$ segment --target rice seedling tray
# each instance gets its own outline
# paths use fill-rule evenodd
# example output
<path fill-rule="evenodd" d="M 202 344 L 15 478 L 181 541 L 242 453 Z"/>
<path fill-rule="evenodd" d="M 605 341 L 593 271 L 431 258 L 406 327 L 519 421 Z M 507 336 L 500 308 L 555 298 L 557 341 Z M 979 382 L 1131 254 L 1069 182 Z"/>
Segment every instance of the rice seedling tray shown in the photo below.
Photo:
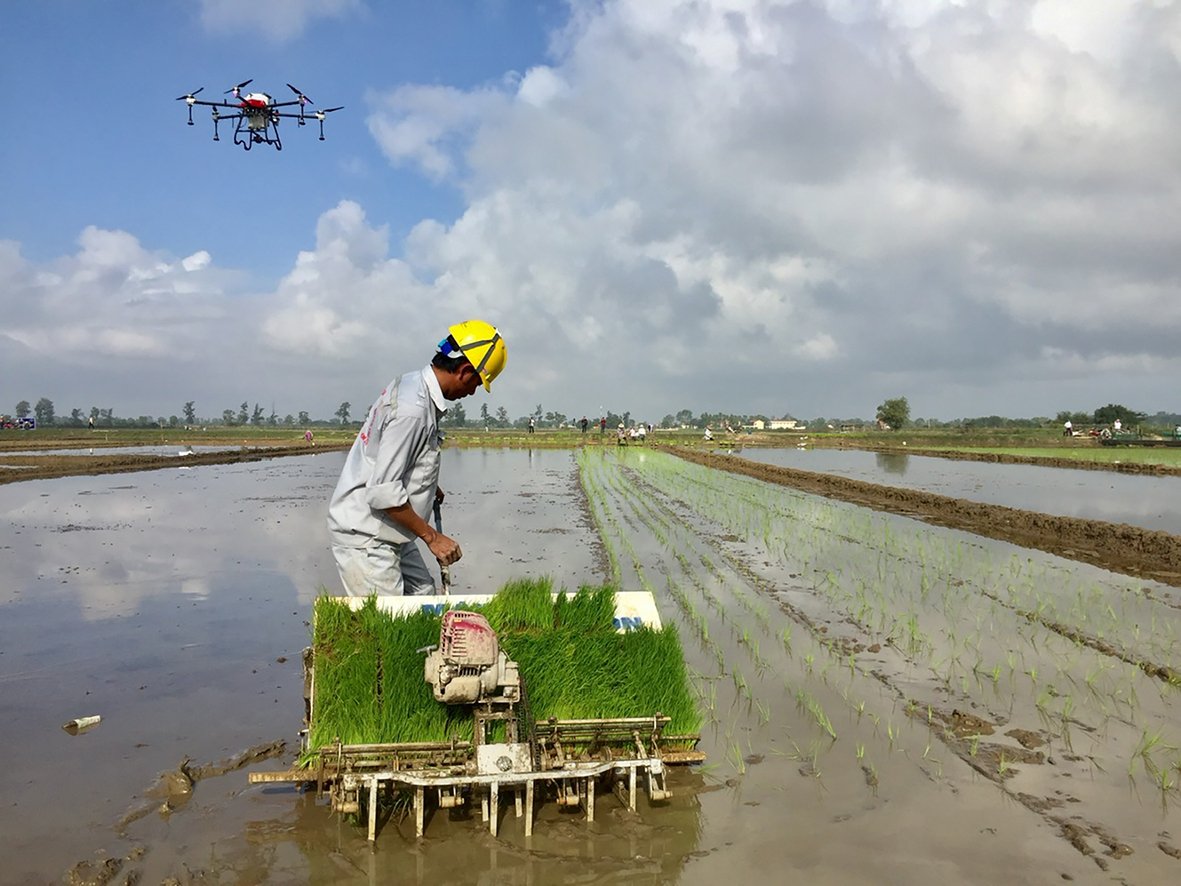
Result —
<path fill-rule="evenodd" d="M 295 782 L 315 785 L 318 796 L 328 795 L 333 811 L 367 820 L 369 840 L 375 840 L 381 810 L 408 801 L 415 814 L 416 834 L 422 836 L 430 809 L 480 808 L 483 821 L 497 834 L 502 793 L 510 796 L 527 835 L 531 834 L 537 803 L 550 797 L 563 807 L 581 807 L 592 822 L 596 792 L 614 791 L 633 811 L 641 785 L 655 804 L 669 799 L 665 765 L 700 763 L 705 756 L 696 749 L 700 716 L 687 681 L 679 640 L 673 628 L 663 628 L 651 594 L 584 587 L 575 594 L 554 592 L 548 579 L 510 583 L 497 594 L 456 597 L 321 597 L 315 604 L 312 646 L 304 652 L 305 722 L 299 768 L 290 771 L 252 773 L 251 783 Z M 444 705 L 435 701 L 423 675 L 423 652 L 438 640 L 442 613 L 451 608 L 481 612 L 495 629 L 505 650 L 519 663 L 523 690 L 517 704 L 485 699 L 475 705 Z"/>

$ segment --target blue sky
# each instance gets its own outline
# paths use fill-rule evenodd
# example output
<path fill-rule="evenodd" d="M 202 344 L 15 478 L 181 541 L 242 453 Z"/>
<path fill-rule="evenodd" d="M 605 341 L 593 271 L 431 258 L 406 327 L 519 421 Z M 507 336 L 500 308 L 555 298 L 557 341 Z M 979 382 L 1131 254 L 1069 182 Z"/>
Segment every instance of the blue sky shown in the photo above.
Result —
<path fill-rule="evenodd" d="M 366 94 L 406 83 L 444 83 L 464 90 L 544 60 L 548 29 L 563 19 L 561 3 L 455 0 L 404 0 L 396 4 L 288 4 L 310 10 L 296 35 L 269 34 L 253 17 L 235 17 L 233 9 L 260 8 L 260 17 L 284 21 L 283 4 L 207 4 L 208 9 L 230 8 L 226 16 L 204 21 L 201 4 L 189 2 L 38 2 L 7 6 L 0 35 L 2 81 L 21 97 L 23 119 L 8 128 L 0 150 L 10 199 L 0 217 L 0 236 L 22 242 L 27 257 L 43 261 L 71 251 L 86 225 L 150 233 L 150 246 L 180 253 L 199 244 L 224 263 L 275 277 L 289 267 L 293 250 L 313 246 L 315 217 L 344 199 L 365 201 L 373 223 L 388 224 L 394 242 L 424 217 L 451 218 L 463 207 L 454 187 L 430 182 L 411 170 L 391 169 L 366 129 Z M 318 142 L 316 128 L 283 125 L 284 152 L 243 152 L 232 146 L 224 123 L 221 144 L 213 144 L 209 108 L 194 108 L 194 127 L 185 126 L 185 106 L 174 98 L 204 86 L 200 99 L 221 101 L 225 89 L 248 78 L 282 102 L 293 98 L 285 83 L 297 85 L 323 107 L 346 106 L 326 121 L 327 142 Z M 339 14 L 312 14 L 320 5 Z"/>
<path fill-rule="evenodd" d="M 490 396 L 472 399 L 519 415 L 542 406 L 576 416 L 607 408 L 655 421 L 678 410 L 868 418 L 886 397 L 908 396 L 914 416 L 1042 415 L 1118 402 L 1137 409 L 1176 411 L 1181 351 L 1181 175 L 1181 6 L 1172 0 L 879 0 L 571 0 L 567 2 L 312 0 L 90 3 L 42 1 L 5 5 L 0 56 L 8 113 L 0 163 L 0 412 L 46 395 L 61 414 L 97 405 L 123 415 L 176 415 L 188 399 L 210 418 L 244 401 L 327 417 L 346 399 L 358 415 L 392 375 L 423 364 L 448 324 L 475 315 L 499 324 L 510 346 L 509 366 Z M 210 99 L 245 78 L 282 101 L 293 82 L 323 107 L 346 106 L 327 120 L 327 141 L 284 122 L 282 153 L 213 141 L 207 109 L 195 108 L 193 128 L 176 97 L 202 86 Z"/>

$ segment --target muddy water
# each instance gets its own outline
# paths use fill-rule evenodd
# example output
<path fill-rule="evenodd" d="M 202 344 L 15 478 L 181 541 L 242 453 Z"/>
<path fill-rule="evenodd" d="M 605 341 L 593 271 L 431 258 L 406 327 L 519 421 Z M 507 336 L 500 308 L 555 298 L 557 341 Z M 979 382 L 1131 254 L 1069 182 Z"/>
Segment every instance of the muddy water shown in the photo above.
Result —
<path fill-rule="evenodd" d="M 92 455 L 104 456 L 126 454 L 168 456 L 177 456 L 184 452 L 197 452 L 201 453 L 235 451 L 243 447 L 226 445 L 190 445 L 178 442 L 174 445 L 112 446 L 97 445 L 89 447 L 76 447 L 57 449 L 4 450 L 2 456 L 54 456 L 65 455 L 69 456 Z"/>
<path fill-rule="evenodd" d="M 330 812 L 287 790 L 247 788 L 243 771 L 199 782 L 189 802 L 166 816 L 154 810 L 116 834 L 116 822 L 143 807 L 157 776 L 188 758 L 197 763 L 215 762 L 261 742 L 287 737 L 293 752 L 301 714 L 300 651 L 307 641 L 311 602 L 320 589 L 338 583 L 324 533 L 324 505 L 344 459 L 342 453 L 248 464 L 16 483 L 0 487 L 0 731 L 7 754 L 0 772 L 2 882 L 57 882 L 70 864 L 102 852 L 121 858 L 141 845 L 148 850 L 134 865 L 148 883 L 189 870 L 206 870 L 240 882 L 326 880 L 369 870 L 364 836 L 337 826 Z M 596 579 L 592 541 L 581 518 L 570 453 L 447 451 L 443 473 L 449 491 L 443 527 L 462 542 L 466 558 L 452 570 L 458 589 L 491 590 L 513 575 L 547 572 L 566 584 Z M 410 867 L 513 865 L 508 848 L 469 836 L 480 828 L 462 824 L 442 831 L 434 854 L 422 848 L 410 857 Z M 577 828 L 553 853 L 583 855 L 594 835 Z M 74 737 L 60 727 L 77 716 L 102 715 L 101 725 Z M 647 834 L 639 855 L 668 840 L 658 829 Z M 389 845 L 403 863 L 405 846 L 392 828 Z"/>
<path fill-rule="evenodd" d="M 936 457 L 850 450 L 788 448 L 766 449 L 747 447 L 734 454 L 761 463 L 831 474 L 898 487 L 921 490 L 964 499 L 1058 515 L 1120 523 L 1181 535 L 1181 477 L 1119 474 L 1115 472 L 950 460 Z"/>
<path fill-rule="evenodd" d="M 0 838 L 4 882 L 57 882 L 70 864 L 105 852 L 149 882 L 202 875 L 223 882 L 741 883 L 746 882 L 881 883 L 1103 882 L 1113 873 L 1132 883 L 1167 882 L 1178 863 L 1154 843 L 1175 847 L 1181 825 L 1137 772 L 1142 799 L 1131 799 L 1121 776 L 1126 765 L 1096 739 L 1075 744 L 1111 774 L 1083 792 L 1086 766 L 1070 762 L 1057 735 L 1052 755 L 1066 764 L 1041 786 L 1032 765 L 980 771 L 910 703 L 950 717 L 956 708 L 1040 731 L 1032 686 L 991 700 L 942 661 L 964 645 L 942 638 L 940 626 L 980 620 L 972 637 L 989 667 L 1015 649 L 1014 682 L 1026 667 L 1048 674 L 1056 657 L 1083 682 L 1091 665 L 1039 636 L 1029 642 L 1011 608 L 919 612 L 904 595 L 923 580 L 915 558 L 931 559 L 991 592 L 1000 586 L 974 539 L 802 495 L 799 515 L 775 511 L 787 495 L 777 487 L 740 519 L 732 480 L 710 493 L 707 473 L 683 475 L 668 455 L 584 453 L 592 504 L 608 546 L 602 554 L 582 506 L 570 452 L 447 450 L 444 529 L 459 538 L 466 555 L 453 571 L 459 588 L 490 589 L 513 575 L 550 574 L 569 587 L 616 571 L 625 588 L 652 587 L 666 620 L 678 623 L 707 715 L 702 744 L 711 764 L 674 775 L 672 805 L 632 816 L 604 797 L 594 826 L 546 805 L 531 841 L 508 811 L 496 841 L 476 822 L 435 814 L 421 842 L 404 823 L 389 823 L 371 853 L 361 832 L 306 796 L 284 788 L 248 787 L 242 770 L 199 781 L 188 799 L 174 794 L 166 811 L 150 789 L 185 758 L 203 764 L 280 737 L 294 739 L 300 717 L 299 655 L 314 594 L 337 581 L 323 534 L 323 506 L 344 457 L 339 453 L 250 464 L 10 484 L 0 488 L 0 730 L 10 751 L 0 775 L 4 812 Z M 1116 713 L 1131 723 L 1158 724 L 1176 711 L 1147 676 L 1111 665 L 1092 678 L 1106 692 L 1139 694 Z M 1112 614 L 1142 620 L 1158 654 L 1167 654 L 1169 615 L 1139 593 Z M 1024 588 L 1075 587 L 1071 564 L 1037 556 L 1041 571 L 1003 582 Z M 1133 731 L 1091 703 L 1079 718 L 1126 746 Z M 1061 811 L 1042 814 L 1005 787 L 1013 777 L 1030 796 L 1061 797 Z M 1104 826 L 1135 850 L 1131 857 L 1108 856 L 1094 827 Z M 877 549 L 848 544 L 848 528 L 861 522 L 885 539 Z M 70 737 L 60 724 L 88 713 L 103 715 L 98 728 Z M 1079 587 L 1124 585 L 1089 566 L 1076 576 Z M 883 586 L 858 621 L 859 581 Z M 1085 854 L 1062 835 L 1076 805 Z M 1011 649 L 988 645 L 992 628 L 1013 638 Z M 912 614 L 919 648 L 910 652 L 904 626 Z M 1069 619 L 1071 595 L 1064 592 L 1058 618 Z M 117 821 L 146 810 L 119 833 Z M 282 767 L 291 757 L 256 765 Z"/>

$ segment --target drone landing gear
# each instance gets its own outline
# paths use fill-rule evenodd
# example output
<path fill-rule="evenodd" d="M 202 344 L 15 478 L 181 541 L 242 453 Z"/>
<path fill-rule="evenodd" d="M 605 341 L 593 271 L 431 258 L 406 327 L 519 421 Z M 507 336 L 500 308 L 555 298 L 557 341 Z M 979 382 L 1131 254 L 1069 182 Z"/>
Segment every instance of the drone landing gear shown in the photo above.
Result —
<path fill-rule="evenodd" d="M 256 144 L 266 144 L 271 145 L 278 151 L 282 151 L 282 145 L 277 129 L 277 125 L 270 122 L 264 123 L 261 128 L 254 128 L 249 125 L 248 117 L 244 116 L 238 120 L 234 133 L 234 143 L 241 146 L 244 150 L 249 151 Z"/>

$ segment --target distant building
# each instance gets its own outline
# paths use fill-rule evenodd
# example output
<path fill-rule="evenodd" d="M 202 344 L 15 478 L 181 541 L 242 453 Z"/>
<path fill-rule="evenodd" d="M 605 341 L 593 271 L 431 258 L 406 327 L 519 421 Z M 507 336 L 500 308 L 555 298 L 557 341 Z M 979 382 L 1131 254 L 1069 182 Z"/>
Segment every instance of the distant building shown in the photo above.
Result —
<path fill-rule="evenodd" d="M 793 430 L 802 429 L 803 427 L 796 419 L 782 419 L 780 420 L 770 420 L 768 427 L 769 430 Z"/>

